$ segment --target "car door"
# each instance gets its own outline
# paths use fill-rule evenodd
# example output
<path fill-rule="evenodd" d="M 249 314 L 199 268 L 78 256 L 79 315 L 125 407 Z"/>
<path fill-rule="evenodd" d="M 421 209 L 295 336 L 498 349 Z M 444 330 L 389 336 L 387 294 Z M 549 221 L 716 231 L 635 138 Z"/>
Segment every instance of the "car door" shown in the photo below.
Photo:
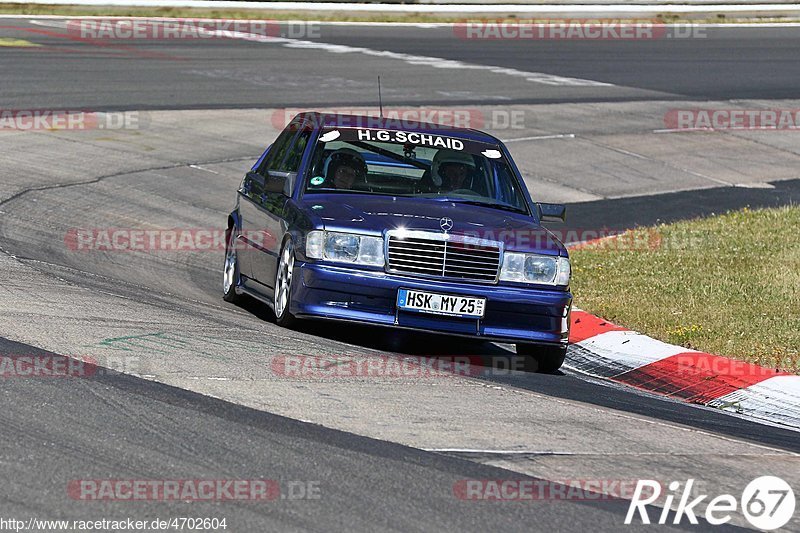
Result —
<path fill-rule="evenodd" d="M 239 209 L 241 228 L 237 244 L 237 253 L 240 275 L 250 278 L 254 278 L 251 267 L 256 237 L 255 231 L 255 215 L 256 211 L 254 205 L 260 203 L 262 195 L 264 194 L 265 178 L 255 170 L 251 170 L 246 174 L 238 191 L 239 197 Z"/>
<path fill-rule="evenodd" d="M 264 172 L 264 188 L 259 203 L 252 205 L 255 209 L 253 216 L 255 228 L 261 235 L 261 242 L 253 248 L 250 268 L 254 278 L 259 284 L 268 289 L 273 289 L 276 275 L 278 259 L 284 236 L 288 228 L 285 218 L 286 206 L 292 193 L 301 161 L 311 135 L 311 129 L 300 127 L 300 124 L 293 124 L 296 133 L 284 150 L 282 144 L 276 154 L 266 162 Z"/>
<path fill-rule="evenodd" d="M 256 280 L 254 265 L 256 258 L 260 259 L 265 233 L 262 226 L 260 206 L 263 200 L 265 192 L 267 169 L 271 161 L 279 154 L 282 160 L 297 132 L 288 126 L 273 144 L 258 166 L 246 174 L 239 192 L 240 193 L 239 212 L 241 219 L 241 228 L 242 232 L 240 238 L 241 244 L 238 254 L 241 273 L 248 278 Z"/>

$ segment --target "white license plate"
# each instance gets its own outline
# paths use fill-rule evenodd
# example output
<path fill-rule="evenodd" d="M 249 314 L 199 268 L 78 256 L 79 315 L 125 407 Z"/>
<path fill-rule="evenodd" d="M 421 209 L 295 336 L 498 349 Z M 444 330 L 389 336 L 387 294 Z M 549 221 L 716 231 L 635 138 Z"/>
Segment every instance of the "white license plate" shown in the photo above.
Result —
<path fill-rule="evenodd" d="M 484 316 L 486 298 L 481 298 L 446 295 L 406 289 L 398 289 L 397 306 L 401 310 L 460 317 L 479 318 Z"/>

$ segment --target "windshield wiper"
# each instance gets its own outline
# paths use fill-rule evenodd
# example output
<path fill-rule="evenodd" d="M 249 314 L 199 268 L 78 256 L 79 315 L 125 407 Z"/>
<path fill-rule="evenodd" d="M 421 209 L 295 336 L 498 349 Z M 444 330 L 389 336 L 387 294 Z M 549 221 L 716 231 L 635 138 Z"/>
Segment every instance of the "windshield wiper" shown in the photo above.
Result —
<path fill-rule="evenodd" d="M 502 210 L 515 212 L 520 213 L 527 214 L 527 212 L 520 208 L 506 204 L 496 203 L 477 200 L 470 200 L 458 198 L 447 198 L 447 201 L 451 201 L 455 203 L 461 203 L 480 206 L 490 207 Z"/>

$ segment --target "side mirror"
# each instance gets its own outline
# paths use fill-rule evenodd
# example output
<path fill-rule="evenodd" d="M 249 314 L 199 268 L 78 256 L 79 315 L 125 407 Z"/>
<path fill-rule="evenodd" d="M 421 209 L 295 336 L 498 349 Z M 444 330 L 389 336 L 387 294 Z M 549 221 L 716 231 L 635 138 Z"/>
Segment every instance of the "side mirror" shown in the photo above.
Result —
<path fill-rule="evenodd" d="M 270 171 L 264 187 L 265 193 L 278 193 L 288 197 L 291 196 L 294 173 L 286 172 Z"/>
<path fill-rule="evenodd" d="M 566 206 L 561 204 L 543 203 L 536 203 L 540 220 L 544 221 L 548 220 L 553 221 L 560 220 L 561 222 L 565 222 L 566 216 Z"/>

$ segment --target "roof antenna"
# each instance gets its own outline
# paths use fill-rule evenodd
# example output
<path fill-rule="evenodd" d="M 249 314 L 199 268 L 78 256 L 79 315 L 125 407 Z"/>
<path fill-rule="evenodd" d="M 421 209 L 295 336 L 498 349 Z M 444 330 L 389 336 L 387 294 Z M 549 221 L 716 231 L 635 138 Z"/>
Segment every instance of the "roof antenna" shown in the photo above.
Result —
<path fill-rule="evenodd" d="M 382 98 L 381 93 L 381 86 L 380 77 L 378 74 L 377 79 L 378 84 L 379 102 L 379 107 L 380 117 L 383 118 Z"/>

